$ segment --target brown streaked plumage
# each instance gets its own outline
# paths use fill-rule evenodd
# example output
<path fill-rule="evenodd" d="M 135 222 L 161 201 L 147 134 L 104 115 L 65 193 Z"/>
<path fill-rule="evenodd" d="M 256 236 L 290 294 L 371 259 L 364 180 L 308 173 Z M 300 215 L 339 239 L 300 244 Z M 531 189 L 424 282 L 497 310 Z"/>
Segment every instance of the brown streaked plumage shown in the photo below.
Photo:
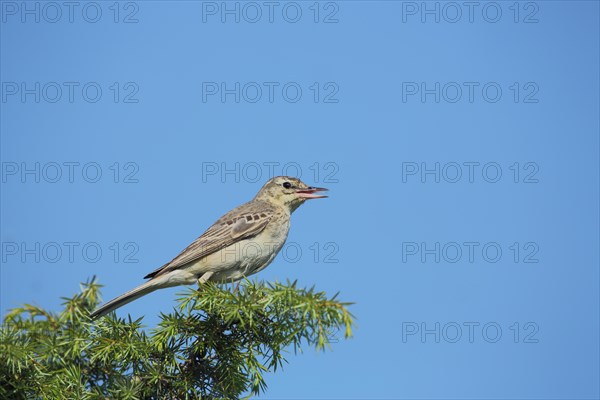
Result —
<path fill-rule="evenodd" d="M 315 194 L 326 189 L 308 186 L 295 177 L 279 176 L 271 179 L 262 187 L 254 199 L 228 212 L 218 220 L 203 234 L 194 241 L 172 260 L 145 276 L 149 281 L 118 297 L 104 304 L 91 314 L 91 318 L 98 318 L 134 300 L 158 289 L 186 284 L 203 283 L 207 281 L 222 283 L 235 281 L 256 273 L 267 267 L 285 243 L 289 230 L 291 214 L 308 199 L 327 197 Z"/>

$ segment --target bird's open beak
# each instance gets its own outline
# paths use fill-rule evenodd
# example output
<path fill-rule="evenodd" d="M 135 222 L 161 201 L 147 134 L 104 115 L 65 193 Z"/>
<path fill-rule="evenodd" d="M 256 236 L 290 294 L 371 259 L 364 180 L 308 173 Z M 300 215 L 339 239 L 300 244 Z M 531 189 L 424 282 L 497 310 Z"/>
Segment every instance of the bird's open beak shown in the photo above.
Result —
<path fill-rule="evenodd" d="M 303 188 L 299 189 L 296 191 L 297 195 L 301 198 L 309 199 L 324 198 L 328 197 L 329 196 L 321 195 L 316 195 L 315 193 L 323 191 L 327 191 L 329 189 L 323 188 L 313 187 L 309 187 L 307 188 Z"/>

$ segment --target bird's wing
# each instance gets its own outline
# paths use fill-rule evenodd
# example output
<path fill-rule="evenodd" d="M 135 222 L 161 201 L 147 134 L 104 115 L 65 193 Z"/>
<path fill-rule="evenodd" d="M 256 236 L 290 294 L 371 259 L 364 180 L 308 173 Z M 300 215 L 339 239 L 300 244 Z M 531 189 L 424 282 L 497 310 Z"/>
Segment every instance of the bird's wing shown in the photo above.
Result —
<path fill-rule="evenodd" d="M 153 278 L 184 266 L 189 263 L 211 254 L 242 240 L 250 238 L 255 236 L 264 230 L 273 216 L 273 211 L 261 211 L 259 212 L 237 213 L 230 218 L 224 217 L 211 226 L 208 230 L 193 242 L 171 261 L 145 276 L 144 278 Z"/>

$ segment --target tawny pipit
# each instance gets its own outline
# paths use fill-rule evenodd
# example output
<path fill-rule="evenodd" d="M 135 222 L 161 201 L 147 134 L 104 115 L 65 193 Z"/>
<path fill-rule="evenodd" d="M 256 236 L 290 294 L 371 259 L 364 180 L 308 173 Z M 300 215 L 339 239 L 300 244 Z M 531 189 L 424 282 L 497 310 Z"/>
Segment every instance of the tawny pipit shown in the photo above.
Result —
<path fill-rule="evenodd" d="M 290 225 L 291 214 L 308 199 L 328 197 L 314 194 L 327 189 L 308 186 L 297 178 L 282 176 L 270 179 L 252 200 L 232 210 L 220 218 L 203 234 L 171 261 L 145 276 L 149 281 L 106 303 L 91 314 L 92 318 L 100 317 L 155 290 L 180 285 L 188 285 L 210 281 L 221 283 L 233 282 L 261 271 L 271 263 L 286 241 Z"/>

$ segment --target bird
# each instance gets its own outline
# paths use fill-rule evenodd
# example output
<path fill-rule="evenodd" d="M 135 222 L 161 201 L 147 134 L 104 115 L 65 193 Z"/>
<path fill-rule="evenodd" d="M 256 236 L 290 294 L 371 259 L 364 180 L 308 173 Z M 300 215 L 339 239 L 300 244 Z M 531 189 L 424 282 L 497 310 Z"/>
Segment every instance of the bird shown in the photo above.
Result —
<path fill-rule="evenodd" d="M 288 236 L 291 214 L 307 200 L 328 197 L 319 193 L 329 189 L 309 186 L 296 177 L 284 176 L 276 176 L 267 181 L 252 200 L 226 213 L 173 259 L 145 276 L 146 282 L 102 305 L 90 314 L 91 319 L 97 319 L 139 298 L 156 290 L 181 285 L 193 285 L 197 283 L 201 287 L 205 282 L 226 283 L 237 281 L 261 271 L 271 263 L 283 246 Z"/>

